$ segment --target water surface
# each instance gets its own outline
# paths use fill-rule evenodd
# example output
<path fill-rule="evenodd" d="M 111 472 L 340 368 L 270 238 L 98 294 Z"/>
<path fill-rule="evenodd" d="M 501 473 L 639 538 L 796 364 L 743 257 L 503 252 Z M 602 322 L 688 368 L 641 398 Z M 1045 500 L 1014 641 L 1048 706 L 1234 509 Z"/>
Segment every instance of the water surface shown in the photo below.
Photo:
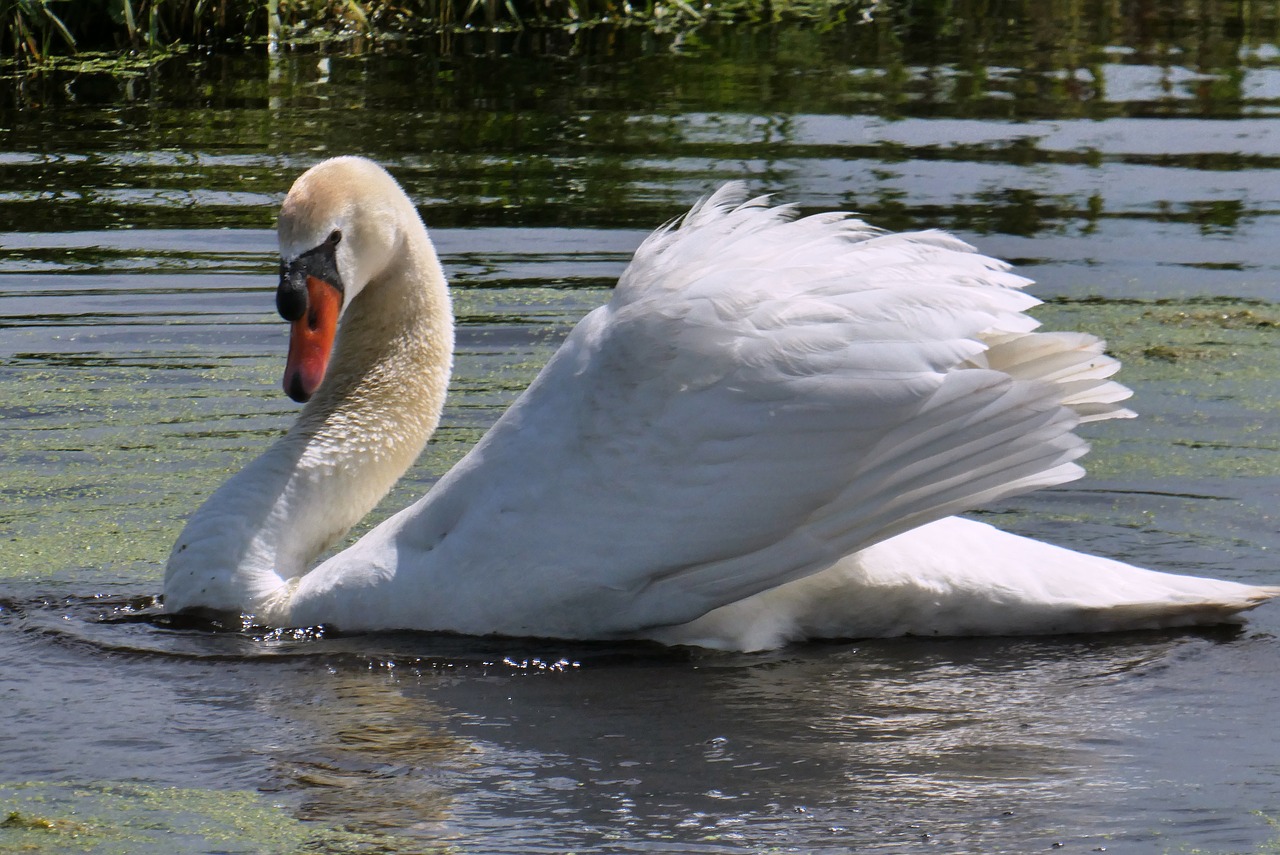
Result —
<path fill-rule="evenodd" d="M 165 622 L 156 603 L 165 555 L 186 514 L 285 426 L 295 409 L 278 391 L 285 331 L 273 312 L 273 212 L 294 176 L 322 156 L 359 151 L 387 163 L 418 203 L 444 257 L 459 312 L 459 357 L 442 432 L 375 519 L 424 492 L 523 388 L 577 318 L 600 303 L 642 236 L 725 179 L 815 210 L 852 209 L 889 228 L 947 227 L 1037 279 L 1047 325 L 1098 331 L 1122 360 L 1141 420 L 1093 426 L 1089 479 L 981 511 L 981 517 L 1017 531 L 1163 569 L 1278 584 L 1280 453 L 1276 283 L 1280 269 L 1280 46 L 1274 9 L 1208 3 L 1192 18 L 1180 7 L 1098 9 L 1065 18 L 888 11 L 870 24 L 706 30 L 681 38 L 628 31 L 460 37 L 357 54 L 336 47 L 177 58 L 135 78 L 65 73 L 5 81 L 0 113 L 0 591 L 0 851 L 337 852 L 1221 852 L 1275 851 L 1279 813 L 1280 608 L 1262 608 L 1243 629 L 1085 638 L 851 641 L 748 657 L 654 648 L 400 635 L 350 637 L 224 632 Z"/>

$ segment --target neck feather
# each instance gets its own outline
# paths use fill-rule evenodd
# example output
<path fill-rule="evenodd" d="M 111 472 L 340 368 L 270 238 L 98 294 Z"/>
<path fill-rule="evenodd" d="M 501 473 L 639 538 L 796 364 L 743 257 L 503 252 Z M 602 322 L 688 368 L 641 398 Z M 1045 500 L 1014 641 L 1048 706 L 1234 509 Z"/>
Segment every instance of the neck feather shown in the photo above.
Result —
<path fill-rule="evenodd" d="M 392 265 L 360 292 L 345 313 L 327 378 L 288 433 L 218 489 L 189 520 L 170 557 L 165 584 L 166 606 L 172 610 L 197 607 L 218 611 L 255 612 L 289 581 L 306 573 L 313 561 L 370 511 L 415 460 L 438 423 L 447 390 L 453 346 L 452 314 L 444 275 L 425 231 L 410 237 Z"/>

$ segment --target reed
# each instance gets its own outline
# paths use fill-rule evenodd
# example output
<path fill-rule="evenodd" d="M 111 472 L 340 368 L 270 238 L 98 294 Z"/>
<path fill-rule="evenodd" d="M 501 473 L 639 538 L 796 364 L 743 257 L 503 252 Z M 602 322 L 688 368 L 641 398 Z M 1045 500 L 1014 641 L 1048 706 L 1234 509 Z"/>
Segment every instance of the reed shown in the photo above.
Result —
<path fill-rule="evenodd" d="M 40 60 L 60 47 L 74 51 L 77 45 L 77 40 L 71 29 L 54 10 L 51 0 L 0 0 L 0 36 L 5 44 L 11 46 L 13 55 Z"/>
<path fill-rule="evenodd" d="M 12 60 L 35 65 L 84 51 L 152 51 L 268 40 L 272 43 L 346 38 L 413 35 L 472 27 L 507 29 L 533 25 L 579 26 L 601 22 L 632 24 L 660 29 L 696 26 L 709 20 L 773 20 L 789 17 L 821 19 L 871 0 L 0 0 L 0 46 Z"/>

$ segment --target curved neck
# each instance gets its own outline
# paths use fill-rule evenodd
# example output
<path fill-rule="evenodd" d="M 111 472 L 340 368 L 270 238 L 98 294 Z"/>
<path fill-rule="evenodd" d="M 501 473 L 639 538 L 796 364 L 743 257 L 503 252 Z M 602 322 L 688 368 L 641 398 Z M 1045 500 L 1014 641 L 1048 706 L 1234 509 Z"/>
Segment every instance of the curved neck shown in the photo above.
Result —
<path fill-rule="evenodd" d="M 345 312 L 326 380 L 286 435 L 217 490 L 189 520 L 170 557 L 165 584 L 166 608 L 173 610 L 196 606 L 218 611 L 254 612 L 290 579 L 305 574 L 315 559 L 369 512 L 416 459 L 438 423 L 447 390 L 453 347 L 452 315 L 444 275 L 426 232 L 420 226 L 408 235 L 391 265 L 362 289 Z"/>

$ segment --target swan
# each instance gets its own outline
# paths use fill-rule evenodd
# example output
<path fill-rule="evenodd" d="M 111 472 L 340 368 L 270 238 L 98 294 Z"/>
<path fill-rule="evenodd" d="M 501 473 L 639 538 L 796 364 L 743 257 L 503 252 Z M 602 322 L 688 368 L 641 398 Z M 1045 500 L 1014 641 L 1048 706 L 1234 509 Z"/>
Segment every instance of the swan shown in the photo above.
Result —
<path fill-rule="evenodd" d="M 945 232 L 885 233 L 845 214 L 798 215 L 728 184 L 641 243 L 607 304 L 586 315 L 528 388 L 462 460 L 421 499 L 316 566 L 316 561 L 378 502 L 419 454 L 439 422 L 451 367 L 453 326 L 447 280 L 414 204 L 389 174 L 367 158 L 339 157 L 317 164 L 297 179 L 280 208 L 278 310 L 292 326 L 283 386 L 303 407 L 292 429 L 215 491 L 189 519 L 171 551 L 163 584 L 166 611 L 237 614 L 271 627 L 326 625 L 345 631 L 396 629 L 581 639 L 635 639 L 745 651 L 764 650 L 807 639 L 911 635 L 1032 634 L 1119 630 L 1225 622 L 1277 594 L 1280 589 L 1156 572 L 1042 543 L 954 515 L 987 503 L 1078 478 L 1087 444 L 1073 432 L 1083 422 L 1132 416 L 1102 341 L 1080 333 L 1036 331 L 1025 279 Z"/>

